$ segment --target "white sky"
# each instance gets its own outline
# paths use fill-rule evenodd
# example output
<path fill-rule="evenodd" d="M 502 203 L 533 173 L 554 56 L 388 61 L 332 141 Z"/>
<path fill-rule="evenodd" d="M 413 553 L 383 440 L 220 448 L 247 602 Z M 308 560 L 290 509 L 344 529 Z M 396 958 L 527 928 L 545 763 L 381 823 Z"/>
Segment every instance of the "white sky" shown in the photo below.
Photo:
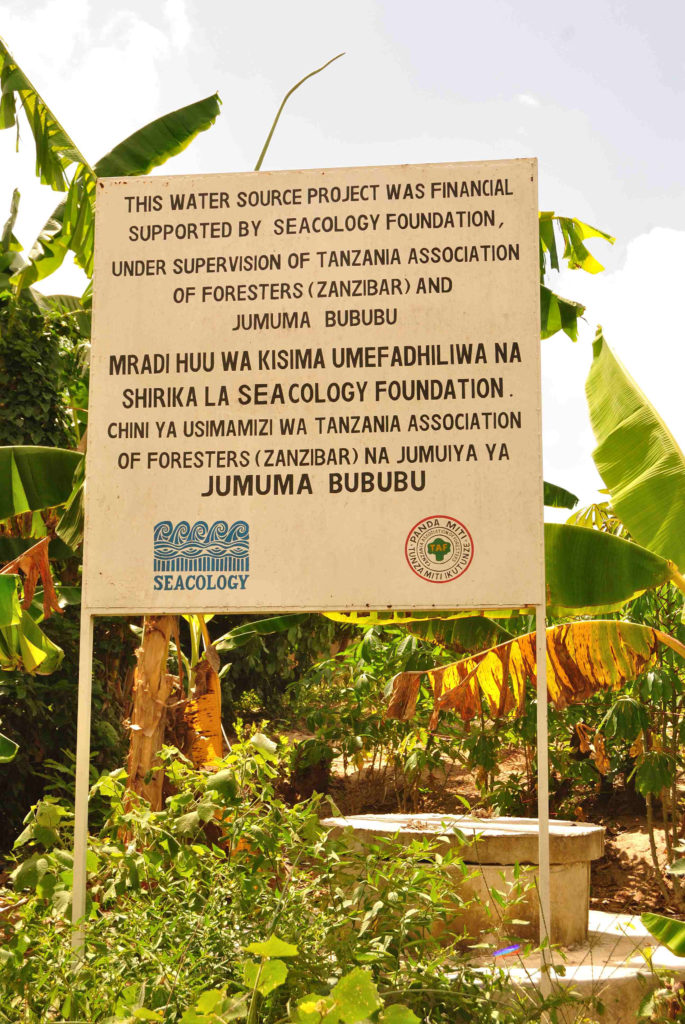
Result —
<path fill-rule="evenodd" d="M 219 121 L 161 173 L 251 170 L 283 93 L 300 77 L 343 49 L 346 56 L 294 94 L 279 126 L 264 168 L 283 168 L 464 160 L 538 156 L 541 208 L 581 218 L 617 236 L 615 248 L 596 241 L 592 249 L 608 271 L 593 278 L 579 271 L 565 273 L 551 286 L 587 305 L 586 323 L 577 346 L 561 334 L 543 343 L 544 475 L 592 502 L 600 483 L 591 458 L 593 443 L 582 391 L 596 323 L 683 445 L 685 422 L 682 375 L 685 332 L 679 306 L 685 283 L 685 136 L 683 132 L 685 7 L 680 0 L 580 0 L 569 6 L 543 0 L 412 0 L 250 0 L 141 0 L 114 4 L 100 0 L 34 0 L 22 5 L 0 1 L 0 36 L 86 156 L 93 161 L 147 121 L 218 90 L 224 103 Z M 18 156 L 13 132 L 0 132 L 0 224 L 15 185 L 23 192 L 18 234 L 28 248 L 58 198 L 33 178 L 32 144 L 24 131 Z M 44 283 L 44 291 L 81 291 L 81 273 L 70 266 Z"/>

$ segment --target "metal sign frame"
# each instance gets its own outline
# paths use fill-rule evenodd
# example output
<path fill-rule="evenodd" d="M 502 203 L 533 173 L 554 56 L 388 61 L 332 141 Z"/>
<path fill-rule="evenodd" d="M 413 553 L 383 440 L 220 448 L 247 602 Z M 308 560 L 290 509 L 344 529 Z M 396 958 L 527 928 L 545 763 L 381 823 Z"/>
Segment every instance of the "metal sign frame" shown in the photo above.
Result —
<path fill-rule="evenodd" d="M 92 691 L 92 664 L 94 615 L 82 608 L 80 636 L 78 706 L 73 864 L 72 935 L 72 946 L 77 956 L 82 956 L 85 948 L 85 931 L 88 831 L 88 812 Z M 535 606 L 536 632 L 537 701 L 537 726 L 536 730 L 538 798 L 537 802 L 539 833 L 538 848 L 538 892 L 540 908 L 540 941 L 543 948 L 543 964 L 547 963 L 551 922 L 548 767 L 548 731 L 546 657 L 545 604 Z M 548 981 L 548 973 L 543 973 L 542 979 L 543 990 Z"/>
<path fill-rule="evenodd" d="M 77 745 L 76 760 L 76 792 L 74 846 L 73 902 L 72 909 L 73 935 L 73 947 L 79 955 L 83 953 L 85 940 L 86 887 L 87 883 L 86 860 L 88 836 L 88 814 L 89 766 L 91 714 L 93 637 L 94 619 L 96 615 L 109 614 L 143 614 L 161 611 L 171 614 L 177 614 L 182 610 L 188 612 L 189 608 L 181 608 L 183 597 L 175 598 L 171 605 L 161 607 L 164 600 L 171 601 L 171 598 L 159 598 L 159 607 L 153 607 L 154 602 L 147 603 L 143 598 L 140 603 L 146 608 L 138 606 L 133 610 L 131 606 L 131 598 L 114 594 L 110 602 L 107 587 L 93 575 L 89 575 L 90 570 L 94 570 L 94 564 L 106 549 L 107 536 L 101 527 L 105 512 L 103 508 L 103 496 L 105 492 L 102 485 L 104 466 L 97 441 L 103 438 L 101 406 L 97 406 L 98 402 L 107 400 L 106 391 L 102 386 L 102 364 L 97 363 L 98 370 L 95 376 L 98 380 L 95 402 L 98 409 L 97 425 L 100 435 L 95 431 L 95 451 L 91 450 L 88 456 L 88 463 L 97 458 L 97 473 L 94 478 L 99 483 L 100 491 L 95 494 L 95 502 L 86 499 L 86 541 L 84 547 L 84 601 L 81 612 L 78 707 Z M 543 962 L 547 962 L 545 949 L 548 945 L 551 915 L 550 900 L 549 814 L 548 783 L 548 739 L 546 670 L 547 672 L 545 617 L 544 543 L 542 528 L 543 517 L 542 508 L 542 469 L 541 464 L 535 471 L 536 476 L 535 485 L 539 483 L 540 503 L 539 514 L 537 507 L 527 498 L 526 513 L 536 525 L 536 536 L 532 545 L 530 537 L 522 536 L 521 541 L 526 551 L 530 551 L 530 560 L 534 557 L 539 569 L 539 577 L 528 568 L 525 585 L 521 588 L 525 593 L 525 600 L 520 601 L 519 607 L 527 607 L 535 610 L 536 632 L 537 686 L 537 737 L 538 783 L 539 861 L 539 881 L 538 888 L 540 907 L 540 935 L 543 946 Z M 399 168 L 352 168 L 333 170 L 259 173 L 260 188 L 266 183 L 272 184 L 279 175 L 296 176 L 294 180 L 303 184 L 315 181 L 319 184 L 326 181 L 326 175 L 337 175 L 337 180 L 346 180 L 342 176 L 349 174 L 349 187 L 351 195 L 361 196 L 359 181 L 363 179 L 363 173 L 375 172 L 379 181 L 386 182 L 389 172 L 402 172 L 406 178 L 407 171 L 414 171 L 417 177 L 432 169 L 440 169 L 469 168 L 471 174 L 476 174 L 480 169 L 511 164 L 518 164 L 516 174 L 530 176 L 525 178 L 529 191 L 531 186 L 535 189 L 535 161 L 492 161 L 480 164 L 410 165 Z M 98 183 L 98 196 L 102 189 L 106 192 L 117 186 L 131 186 L 127 189 L 143 196 L 139 206 L 136 205 L 137 200 L 129 200 L 129 210 L 145 210 L 147 214 L 152 210 L 162 210 L 163 198 L 159 198 L 160 205 L 154 206 L 145 199 L 145 191 L 154 189 L 159 193 L 173 181 L 178 182 L 190 180 L 191 175 L 184 178 L 169 179 L 153 178 L 136 178 L 111 183 L 104 180 Z M 236 607 L 234 598 L 232 603 L 221 604 L 220 599 L 214 598 L 214 605 L 227 612 L 238 613 L 256 612 L 269 610 L 280 611 L 293 610 L 297 607 L 303 610 L 321 610 L 321 608 L 312 609 L 312 605 L 315 601 L 302 595 L 298 602 L 288 607 L 280 607 L 273 602 L 273 589 L 270 598 L 260 602 L 245 598 Z M 473 608 L 476 602 L 461 600 L 462 596 L 468 598 L 468 589 L 461 590 L 457 596 L 453 589 L 449 600 L 444 593 L 447 588 L 440 587 L 432 589 L 439 591 L 444 595 L 432 602 L 427 598 L 417 598 L 408 603 L 399 596 L 390 607 L 436 608 L 445 607 L 468 609 Z M 500 579 L 492 571 L 490 577 L 482 577 L 473 592 L 483 595 L 482 601 L 477 602 L 478 608 L 495 607 L 514 607 L 507 597 L 513 601 L 516 588 L 510 585 L 505 597 L 502 593 L 496 595 L 495 586 L 490 580 Z M 98 264 L 98 246 L 96 243 L 96 261 L 94 315 L 94 349 L 93 356 L 96 361 L 101 358 L 98 352 L 98 333 L 100 322 L 105 323 L 107 319 L 101 312 L 98 284 L 107 277 L 107 269 L 103 260 Z M 536 416 L 532 416 L 531 420 L 536 419 L 531 435 L 531 424 L 527 425 L 527 437 L 535 436 L 537 440 L 537 450 L 541 453 L 541 385 L 539 377 L 531 384 L 534 389 Z M 105 240 L 100 242 L 100 250 L 104 253 L 104 246 L 111 237 L 116 221 L 109 210 L 108 220 L 100 221 L 98 239 Z M 525 279 L 526 304 L 526 332 L 531 328 L 533 295 L 538 295 L 536 274 L 535 289 L 531 287 L 532 283 Z M 489 270 L 481 272 L 477 279 L 484 308 L 492 298 L 491 288 L 483 283 L 494 272 Z M 401 337 L 407 337 L 416 327 L 415 313 L 416 309 L 411 306 L 405 307 L 409 312 L 405 324 L 392 330 L 399 330 Z M 99 533 L 97 535 L 97 543 L 91 543 L 89 537 L 89 525 L 91 508 L 96 508 L 98 512 Z M 527 224 L 527 245 L 531 243 L 531 225 L 524 219 L 531 215 L 531 197 L 529 192 L 525 200 L 525 215 L 519 209 L 516 215 L 521 217 L 521 223 Z M 156 301 L 161 297 L 160 286 L 154 275 L 146 286 Z M 125 235 L 118 235 L 121 253 L 139 255 L 139 249 L 126 248 Z M 219 179 L 251 179 L 254 175 L 222 175 Z M 527 381 L 526 402 L 531 403 L 530 381 L 525 375 L 516 379 Z M 110 288 L 110 296 L 109 321 L 116 313 L 116 303 L 111 300 L 112 292 Z M 348 601 L 340 600 L 339 604 L 335 604 L 336 609 L 343 607 L 351 608 L 359 606 Z M 128 332 L 135 323 L 135 318 L 131 319 L 132 313 L 127 311 Z M 89 579 L 93 584 L 93 590 L 98 592 L 94 602 L 89 593 Z M 420 574 L 407 555 L 409 567 L 416 576 Z M 492 234 L 487 236 L 500 242 L 503 236 Z M 526 267 L 532 266 L 531 255 L 528 250 Z M 150 259 L 149 264 L 164 264 L 164 260 L 156 260 Z M 461 566 L 457 566 L 454 571 L 459 576 L 463 570 Z M 205 180 L 215 179 L 220 176 L 200 176 Z M 126 527 L 135 535 L 132 525 L 129 521 Z M 194 610 L 200 611 L 197 599 L 193 606 Z M 539 367 L 539 350 L 536 349 L 536 362 Z M 331 608 L 335 606 L 330 602 L 321 606 Z M 210 611 L 210 602 L 201 610 Z M 406 277 L 407 291 L 411 291 L 409 281 Z M 481 503 L 488 498 L 486 492 L 484 497 L 480 496 Z M 359 592 L 356 597 L 352 597 L 352 602 L 359 600 Z M 265 242 L 266 249 L 275 242 Z M 129 340 L 129 351 L 137 351 L 131 345 Z M 129 579 L 129 593 L 134 593 Z M 539 321 L 539 311 L 536 307 L 535 315 Z M 435 512 L 435 508 L 427 508 L 427 512 Z M 92 418 L 95 426 L 96 417 L 93 411 Z M 192 184 L 199 176 L 192 176 Z M 229 192 L 221 192 L 222 196 L 228 196 Z M 473 317 L 473 301 L 471 301 L 471 313 Z M 383 194 L 383 185 L 377 187 Z M 166 213 L 167 220 L 174 215 Z M 430 233 L 421 237 L 430 239 Z M 484 235 L 475 235 L 479 241 Z M 535 208 L 537 206 L 536 195 L 534 195 Z M 492 232 L 497 230 L 493 222 Z M 467 224 L 471 223 L 470 212 Z M 468 233 L 460 238 L 464 241 Z M 137 552 L 137 557 L 141 558 L 141 552 Z M 310 189 L 316 195 L 318 190 Z M 326 187 L 318 192 L 326 192 Z M 473 331 L 473 321 L 469 330 Z M 338 506 L 338 516 L 340 516 L 340 506 Z M 432 582 L 442 582 L 435 578 Z M 411 592 L 405 588 L 404 594 Z M 543 974 L 543 984 L 547 983 Z M 500 489 L 500 502 L 503 493 Z M 154 250 L 145 250 L 146 254 Z M 186 294 L 190 289 L 186 285 Z M 139 289 L 137 295 L 143 294 Z M 309 190 L 302 188 L 303 193 Z M 518 223 L 515 216 L 513 222 Z M 492 250 L 497 247 L 493 243 Z M 497 596 L 504 600 L 496 600 Z M 505 193 L 510 196 L 515 193 Z M 196 252 L 191 246 L 191 252 Z M 312 202 L 320 201 L 315 198 Z M 535 250 L 537 257 L 537 244 Z M 503 226 L 500 222 L 499 229 Z M 474 245 L 474 250 L 479 247 Z M 468 543 L 466 549 L 468 555 Z M 503 280 L 500 275 L 499 281 Z"/>

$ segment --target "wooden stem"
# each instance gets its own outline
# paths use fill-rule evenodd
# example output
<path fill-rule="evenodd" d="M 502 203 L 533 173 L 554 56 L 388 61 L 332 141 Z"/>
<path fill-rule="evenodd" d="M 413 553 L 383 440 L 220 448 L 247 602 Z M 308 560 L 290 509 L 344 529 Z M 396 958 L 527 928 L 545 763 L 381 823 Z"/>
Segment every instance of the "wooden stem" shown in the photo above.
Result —
<path fill-rule="evenodd" d="M 128 788 L 148 801 L 153 811 L 162 809 L 163 773 L 159 767 L 159 752 L 163 744 L 165 731 L 167 703 L 173 687 L 174 677 L 167 673 L 167 661 L 170 637 L 177 628 L 175 616 L 166 615 L 153 615 L 145 617 L 142 644 L 138 651 L 133 690 L 133 705 L 129 751 L 127 763 L 128 777 Z"/>

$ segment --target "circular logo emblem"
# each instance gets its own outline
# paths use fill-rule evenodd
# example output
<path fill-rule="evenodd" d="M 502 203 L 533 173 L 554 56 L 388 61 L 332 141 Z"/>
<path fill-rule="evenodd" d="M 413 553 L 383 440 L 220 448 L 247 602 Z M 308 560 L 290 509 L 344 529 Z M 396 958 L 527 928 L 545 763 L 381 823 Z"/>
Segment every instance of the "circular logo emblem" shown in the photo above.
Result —
<path fill-rule="evenodd" d="M 450 516 L 435 515 L 424 518 L 414 525 L 410 531 L 405 544 L 405 556 L 412 571 L 421 578 L 429 582 L 444 583 L 452 581 L 465 573 L 471 564 L 473 556 L 473 540 L 467 528 L 458 520 Z"/>

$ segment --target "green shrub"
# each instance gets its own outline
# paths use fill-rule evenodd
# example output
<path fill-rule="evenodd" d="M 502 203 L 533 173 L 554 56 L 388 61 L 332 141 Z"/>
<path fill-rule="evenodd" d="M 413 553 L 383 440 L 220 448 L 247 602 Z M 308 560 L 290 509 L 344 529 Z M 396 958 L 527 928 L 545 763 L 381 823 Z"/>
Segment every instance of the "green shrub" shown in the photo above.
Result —
<path fill-rule="evenodd" d="M 297 947 L 297 956 L 288 960 L 287 975 L 272 967 L 282 984 L 261 988 L 251 1017 L 264 1023 L 287 1020 L 288 1007 L 301 1007 L 299 1020 L 314 1024 L 319 1018 L 304 1015 L 301 1001 L 313 994 L 324 1001 L 341 993 L 342 978 L 354 977 L 386 1004 L 372 1015 L 387 1024 L 401 1024 L 412 1019 L 390 1009 L 395 1003 L 409 1006 L 421 1019 L 433 1022 L 491 1022 L 493 999 L 506 992 L 506 982 L 494 972 L 484 987 L 482 976 L 472 968 L 468 952 L 442 946 L 430 933 L 435 922 L 448 915 L 454 895 L 444 867 L 455 856 L 425 841 L 407 847 L 383 844 L 357 854 L 335 839 L 320 825 L 321 796 L 289 807 L 277 799 L 275 787 L 283 767 L 272 747 L 256 737 L 239 742 L 213 774 L 195 771 L 175 751 L 165 750 L 166 773 L 175 789 L 162 812 L 152 813 L 146 804 L 130 804 L 122 770 L 102 775 L 93 790 L 110 808 L 104 827 L 90 841 L 86 954 L 75 973 L 70 951 L 71 811 L 54 798 L 46 798 L 30 812 L 16 848 L 21 858 L 12 875 L 14 889 L 4 916 L 5 941 L 0 952 L 0 1022 L 158 1020 L 171 1023 L 230 1020 L 230 1007 L 248 1013 L 245 993 L 257 976 L 246 968 L 246 953 L 271 936 Z M 501 1021 L 531 1020 L 530 1006 L 501 1014 Z M 358 879 L 352 887 L 344 882 L 345 875 Z"/>

